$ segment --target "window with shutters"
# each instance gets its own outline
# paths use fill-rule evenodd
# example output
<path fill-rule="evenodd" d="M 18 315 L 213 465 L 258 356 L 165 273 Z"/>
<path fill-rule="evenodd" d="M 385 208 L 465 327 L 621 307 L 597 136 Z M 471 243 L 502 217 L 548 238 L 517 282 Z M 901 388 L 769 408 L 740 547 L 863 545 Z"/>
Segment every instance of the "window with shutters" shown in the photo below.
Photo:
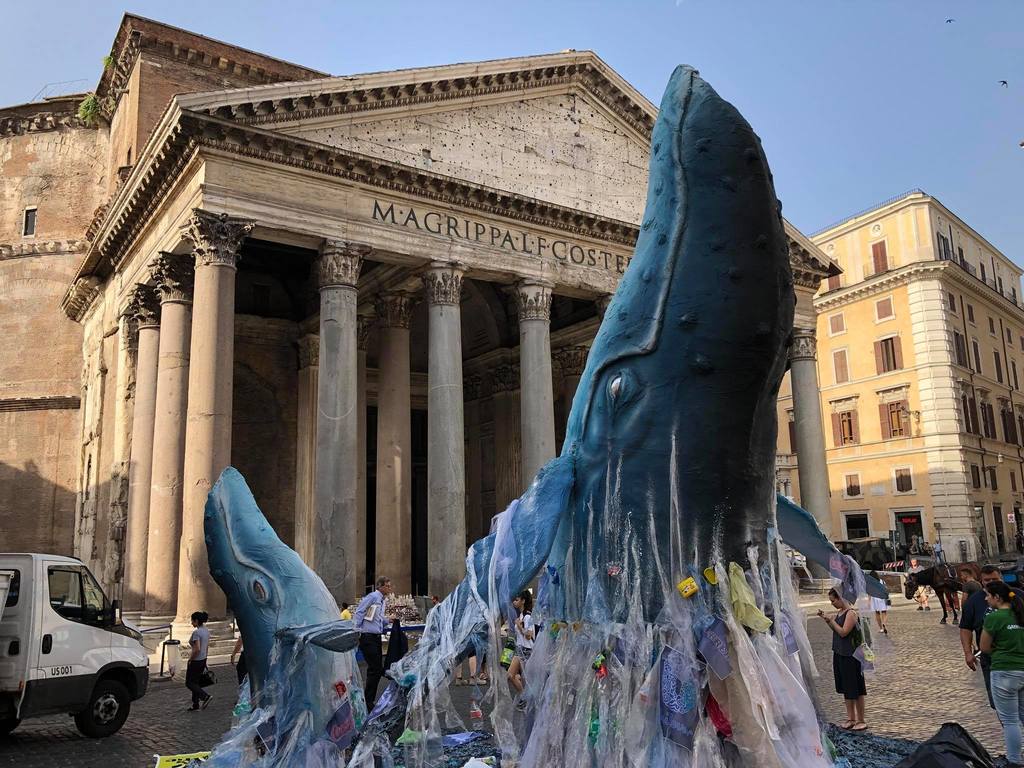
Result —
<path fill-rule="evenodd" d="M 937 239 L 938 243 L 937 248 L 937 255 L 939 260 L 951 260 L 952 254 L 949 240 L 941 234 L 937 233 Z"/>
<path fill-rule="evenodd" d="M 845 383 L 850 380 L 848 365 L 847 349 L 841 349 L 833 352 L 834 381 L 836 384 Z"/>
<path fill-rule="evenodd" d="M 849 409 L 838 412 L 832 414 L 833 435 L 835 447 L 840 447 L 859 443 L 859 427 L 858 418 L 856 410 Z"/>
<path fill-rule="evenodd" d="M 991 335 L 996 335 L 995 323 L 993 318 L 990 315 L 988 318 L 989 330 Z"/>
<path fill-rule="evenodd" d="M 975 363 L 974 368 L 975 372 L 979 373 L 983 373 L 983 370 L 981 362 L 980 347 L 977 339 L 972 339 L 972 347 L 974 355 L 974 359 Z"/>
<path fill-rule="evenodd" d="M 847 513 L 845 517 L 848 540 L 867 538 L 870 534 L 868 519 L 868 514 L 864 513 Z"/>
<path fill-rule="evenodd" d="M 1010 328 L 1006 328 L 1006 332 L 1005 330 L 1006 335 L 1007 343 L 1012 345 L 1013 339 L 1013 334 Z"/>
<path fill-rule="evenodd" d="M 793 410 L 788 410 L 787 414 L 789 441 L 790 451 L 793 455 L 797 453 L 796 427 L 795 422 L 795 415 Z"/>
<path fill-rule="evenodd" d="M 898 467 L 893 469 L 894 477 L 894 485 L 896 493 L 909 493 L 914 491 L 913 485 L 912 472 L 911 467 Z"/>
<path fill-rule="evenodd" d="M 968 355 L 966 340 L 964 336 L 957 331 L 954 331 L 954 348 L 956 364 L 966 368 L 970 368 L 970 363 Z"/>
<path fill-rule="evenodd" d="M 1009 474 L 1010 476 L 1011 491 L 1016 492 L 1017 490 L 1017 479 L 1015 471 L 1011 470 Z"/>
<path fill-rule="evenodd" d="M 827 283 L 828 291 L 832 291 L 837 290 L 841 287 L 841 279 L 839 275 L 833 275 L 828 277 Z"/>
<path fill-rule="evenodd" d="M 974 309 L 971 304 L 966 304 L 967 315 L 967 319 L 971 324 L 975 324 Z"/>
<path fill-rule="evenodd" d="M 891 337 L 875 342 L 876 372 L 880 374 L 904 368 L 903 364 L 901 348 L 899 337 Z"/>
<path fill-rule="evenodd" d="M 1015 389 L 1019 389 L 1019 383 L 1016 363 L 1012 358 L 1010 361 L 1010 371 L 1012 380 L 1013 388 Z"/>
<path fill-rule="evenodd" d="M 1017 433 L 1018 438 L 1017 442 L 1019 446 L 1020 445 L 1024 446 L 1024 415 L 1018 414 L 1016 421 L 1018 430 Z"/>
<path fill-rule="evenodd" d="M 845 497 L 850 498 L 860 497 L 862 494 L 861 490 L 860 477 L 859 473 L 851 473 L 844 476 L 845 484 Z"/>
<path fill-rule="evenodd" d="M 998 351 L 993 351 L 993 356 L 995 371 L 996 378 L 999 383 L 1003 383 L 1003 378 L 1001 358 Z"/>
<path fill-rule="evenodd" d="M 970 432 L 977 435 L 981 435 L 979 415 L 976 398 L 972 396 L 968 401 L 969 405 L 970 427 Z"/>
<path fill-rule="evenodd" d="M 872 252 L 873 274 L 881 274 L 888 270 L 888 263 L 886 245 L 885 241 L 883 241 L 872 244 Z"/>
<path fill-rule="evenodd" d="M 846 331 L 844 314 L 840 312 L 830 316 L 829 319 L 829 329 L 830 335 L 836 335 L 844 333 Z"/>
<path fill-rule="evenodd" d="M 995 467 L 987 467 L 988 474 L 989 486 L 990 490 L 994 491 L 998 491 L 997 475 Z"/>
<path fill-rule="evenodd" d="M 891 296 L 883 299 L 876 301 L 875 306 L 876 316 L 876 320 L 880 321 L 890 319 L 894 317 L 893 304 Z"/>
<path fill-rule="evenodd" d="M 961 397 L 961 404 L 963 420 L 963 432 L 973 432 L 971 419 L 971 415 L 968 398 L 966 394 L 962 394 Z"/>
<path fill-rule="evenodd" d="M 984 263 L 979 262 L 980 272 L 981 277 L 982 281 L 987 283 L 987 279 L 986 268 Z"/>
<path fill-rule="evenodd" d="M 976 489 L 980 489 L 982 486 L 980 467 L 973 463 L 970 468 L 971 472 L 972 488 Z"/>
<path fill-rule="evenodd" d="M 984 436 L 991 439 L 996 439 L 996 434 L 994 412 L 994 407 L 989 403 L 983 401 L 980 405 L 982 426 Z"/>
<path fill-rule="evenodd" d="M 906 400 L 879 404 L 883 439 L 890 439 L 908 436 L 908 423 L 909 419 L 905 418 L 905 414 L 909 416 L 909 411 Z"/>
<path fill-rule="evenodd" d="M 956 296 L 952 292 L 948 292 L 948 302 L 949 308 L 951 312 L 956 313 L 957 309 L 957 305 Z"/>
<path fill-rule="evenodd" d="M 997 276 L 996 280 L 999 293 L 1002 295 L 1004 292 L 1003 281 L 1001 276 Z"/>
<path fill-rule="evenodd" d="M 1008 443 L 1018 444 L 1017 426 L 1012 411 L 1005 408 L 1001 410 L 1001 418 L 1004 434 L 1004 441 Z"/>

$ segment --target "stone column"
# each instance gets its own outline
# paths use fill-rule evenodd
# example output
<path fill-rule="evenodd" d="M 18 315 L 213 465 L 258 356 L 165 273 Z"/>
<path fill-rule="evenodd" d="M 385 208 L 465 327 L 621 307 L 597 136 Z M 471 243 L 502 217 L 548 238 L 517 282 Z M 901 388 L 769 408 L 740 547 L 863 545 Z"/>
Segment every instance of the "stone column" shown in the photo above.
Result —
<path fill-rule="evenodd" d="M 408 593 L 411 589 L 411 423 L 409 330 L 413 300 L 407 293 L 393 291 L 378 298 L 376 312 L 379 323 L 379 359 L 377 429 L 376 498 L 376 576 L 389 576 L 397 593 Z"/>
<path fill-rule="evenodd" d="M 832 538 L 832 527 L 829 486 L 816 364 L 816 331 L 796 328 L 794 332 L 794 341 L 790 351 L 791 386 L 793 395 L 797 461 L 802 506 L 814 515 L 822 531 L 827 537 Z"/>
<path fill-rule="evenodd" d="M 603 321 L 607 309 L 612 298 L 612 293 L 598 297 L 595 301 L 595 306 L 598 318 Z"/>
<path fill-rule="evenodd" d="M 549 328 L 552 294 L 550 285 L 536 281 L 523 281 L 517 285 L 516 292 L 520 334 L 520 377 L 522 456 L 522 481 L 528 485 L 539 469 L 555 455 L 552 367 Z"/>
<path fill-rule="evenodd" d="M 186 621 L 193 611 L 204 610 L 214 619 L 223 618 L 226 612 L 226 598 L 210 577 L 204 537 L 204 508 L 209 491 L 231 460 L 232 407 L 234 348 L 234 302 L 237 259 L 242 242 L 255 225 L 251 222 L 196 209 L 181 234 L 193 246 L 195 258 L 194 298 L 191 341 L 186 434 L 184 510 L 180 553 L 177 615 L 179 621 Z"/>
<path fill-rule="evenodd" d="M 298 374 L 295 526 L 295 549 L 307 564 L 311 564 L 316 455 L 316 409 L 318 382 L 319 336 L 311 333 L 301 337 L 298 342 L 299 366 Z"/>
<path fill-rule="evenodd" d="M 430 554 L 428 576 L 429 594 L 443 596 L 456 586 L 465 572 L 466 541 L 465 444 L 460 307 L 464 269 L 450 264 L 434 263 L 422 277 L 428 304 L 429 331 L 428 358 L 428 550 Z"/>
<path fill-rule="evenodd" d="M 366 569 L 367 556 L 366 552 L 367 534 L 367 350 L 369 334 L 375 319 L 370 315 L 359 315 L 358 320 L 357 387 L 357 491 L 356 539 L 354 548 L 356 580 L 360 595 L 364 595 L 368 580 Z"/>
<path fill-rule="evenodd" d="M 363 257 L 370 251 L 367 247 L 329 239 L 322 245 L 319 269 L 320 299 L 320 332 L 319 377 L 317 393 L 316 481 L 311 566 L 321 577 L 339 604 L 343 601 L 352 603 L 360 595 L 356 580 L 354 548 L 356 543 L 358 430 L 357 329 L 357 285 Z"/>
<path fill-rule="evenodd" d="M 116 584 L 116 595 L 123 603 L 127 562 L 127 529 L 132 417 L 137 349 L 136 344 L 136 323 L 130 304 L 122 310 L 118 320 L 116 374 L 114 411 L 113 458 L 110 477 L 109 510 L 109 537 L 112 544 L 107 549 L 102 571 L 98 576 L 102 582 Z"/>
<path fill-rule="evenodd" d="M 150 512 L 150 530 L 147 560 L 146 613 L 149 620 L 172 618 L 177 606 L 178 571 L 184 489 L 185 433 L 188 397 L 189 363 L 192 317 L 193 257 L 162 253 L 154 264 L 152 272 L 161 300 L 161 321 Z"/>
<path fill-rule="evenodd" d="M 138 327 L 135 399 L 131 439 L 127 531 L 127 561 L 123 595 L 124 610 L 132 612 L 142 611 L 144 606 L 147 572 L 147 552 L 149 528 L 149 514 L 159 338 L 159 304 L 154 288 L 139 285 L 135 290 L 130 308 Z"/>

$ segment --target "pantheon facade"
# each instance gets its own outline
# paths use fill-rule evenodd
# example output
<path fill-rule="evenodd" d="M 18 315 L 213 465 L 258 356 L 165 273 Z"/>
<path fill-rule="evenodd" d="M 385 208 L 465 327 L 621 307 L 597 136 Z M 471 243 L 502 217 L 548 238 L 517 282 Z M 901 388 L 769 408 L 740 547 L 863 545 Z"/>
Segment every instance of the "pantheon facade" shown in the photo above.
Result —
<path fill-rule="evenodd" d="M 224 616 L 223 596 L 209 577 L 202 531 L 206 495 L 225 466 L 239 468 L 275 531 L 315 568 L 339 599 L 352 602 L 378 574 L 390 576 L 399 592 L 442 595 L 462 577 L 467 544 L 488 531 L 492 517 L 520 495 L 538 469 L 559 451 L 565 419 L 602 313 L 628 263 L 641 224 L 654 106 L 594 53 L 580 51 L 335 78 L 138 17 L 125 16 L 97 90 L 97 118 L 70 117 L 50 130 L 99 131 L 107 161 L 95 214 L 66 250 L 64 291 L 54 302 L 79 332 L 81 381 L 74 437 L 74 549 L 132 609 L 156 620 L 199 610 Z M 787 223 L 799 302 L 791 377 L 804 504 L 828 516 L 828 495 L 815 368 L 812 294 L 836 266 Z"/>

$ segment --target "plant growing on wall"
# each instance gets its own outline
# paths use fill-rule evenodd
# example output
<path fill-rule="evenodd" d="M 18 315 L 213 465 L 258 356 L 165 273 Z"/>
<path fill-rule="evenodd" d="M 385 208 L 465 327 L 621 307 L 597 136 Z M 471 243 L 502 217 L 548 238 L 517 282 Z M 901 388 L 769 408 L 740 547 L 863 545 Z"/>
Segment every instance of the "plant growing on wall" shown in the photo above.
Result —
<path fill-rule="evenodd" d="M 95 124 L 102 114 L 100 102 L 99 98 L 94 93 L 90 93 L 81 101 L 78 107 L 77 114 L 78 118 L 90 125 Z"/>

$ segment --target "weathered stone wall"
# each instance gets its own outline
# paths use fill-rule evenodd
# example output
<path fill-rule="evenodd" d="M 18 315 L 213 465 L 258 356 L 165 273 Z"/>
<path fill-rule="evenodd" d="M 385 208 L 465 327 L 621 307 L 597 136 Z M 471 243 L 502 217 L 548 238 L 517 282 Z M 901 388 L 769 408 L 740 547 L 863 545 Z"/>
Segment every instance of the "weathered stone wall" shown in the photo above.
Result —
<path fill-rule="evenodd" d="M 625 221 L 638 223 L 642 215 L 650 147 L 580 94 L 562 94 L 508 103 L 488 104 L 451 111 L 409 115 L 370 122 L 347 121 L 316 128 L 283 129 L 306 138 L 466 180 Z"/>
<path fill-rule="evenodd" d="M 0 549 L 72 554 L 81 418 L 79 411 L 82 377 L 82 328 L 64 315 L 59 305 L 82 256 L 84 231 L 101 199 L 105 173 L 106 137 L 102 131 L 70 125 L 0 136 L 0 297 L 0 334 L 6 350 L 0 361 Z M 31 237 L 22 237 L 24 209 L 37 206 L 36 234 Z M 70 116 L 73 100 L 51 117 L 74 124 Z"/>

